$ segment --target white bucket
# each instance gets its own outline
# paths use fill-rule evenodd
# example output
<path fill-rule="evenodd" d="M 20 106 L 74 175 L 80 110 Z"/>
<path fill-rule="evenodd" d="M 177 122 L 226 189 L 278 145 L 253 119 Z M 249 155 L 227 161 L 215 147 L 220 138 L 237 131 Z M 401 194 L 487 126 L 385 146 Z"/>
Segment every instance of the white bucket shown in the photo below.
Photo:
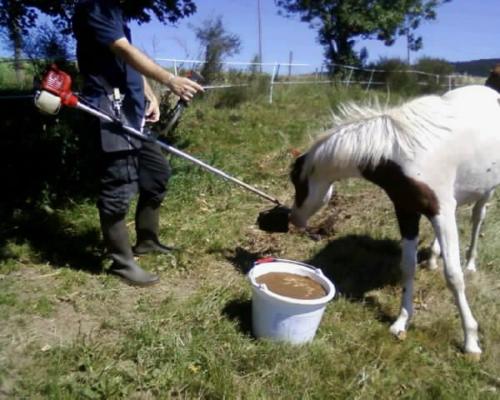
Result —
<path fill-rule="evenodd" d="M 272 340 L 283 341 L 295 344 L 301 344 L 311 341 L 314 337 L 327 304 L 335 296 L 335 288 L 332 282 L 324 276 L 320 269 L 298 262 L 280 259 L 269 258 L 257 261 L 247 275 L 252 285 L 252 326 L 254 335 L 258 338 L 267 338 Z M 278 272 L 294 274 L 311 278 L 322 286 L 327 294 L 323 297 L 316 299 L 300 299 L 283 296 L 270 291 L 265 284 L 256 283 L 256 279 L 260 276 L 272 272 Z"/>

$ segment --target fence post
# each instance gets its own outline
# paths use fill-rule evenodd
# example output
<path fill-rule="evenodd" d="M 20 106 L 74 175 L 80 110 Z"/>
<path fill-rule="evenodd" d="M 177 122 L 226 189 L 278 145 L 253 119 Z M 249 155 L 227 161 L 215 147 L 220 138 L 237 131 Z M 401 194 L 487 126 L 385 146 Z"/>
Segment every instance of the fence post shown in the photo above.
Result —
<path fill-rule="evenodd" d="M 370 77 L 365 91 L 368 92 L 371 86 L 371 82 L 372 83 L 375 70 L 371 70 Z"/>
<path fill-rule="evenodd" d="M 353 73 L 354 70 L 352 69 L 350 69 L 349 75 L 347 79 L 347 85 L 345 86 L 349 87 L 350 85 L 351 80 Z"/>
<path fill-rule="evenodd" d="M 175 60 L 173 61 L 174 71 L 174 75 L 177 76 L 178 74 L 177 65 L 177 61 Z"/>
<path fill-rule="evenodd" d="M 278 67 L 278 63 L 276 63 L 273 68 L 273 71 L 271 77 L 270 85 L 269 104 L 272 104 L 273 98 L 273 89 L 275 78 L 277 71 Z"/>

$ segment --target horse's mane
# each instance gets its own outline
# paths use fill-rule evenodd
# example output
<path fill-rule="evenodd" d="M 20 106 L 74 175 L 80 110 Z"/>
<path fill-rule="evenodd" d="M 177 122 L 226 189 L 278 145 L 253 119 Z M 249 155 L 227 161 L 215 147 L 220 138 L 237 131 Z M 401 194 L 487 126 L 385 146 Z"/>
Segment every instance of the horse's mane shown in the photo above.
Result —
<path fill-rule="evenodd" d="M 376 166 L 384 159 L 407 159 L 411 160 L 418 149 L 426 149 L 445 135 L 450 133 L 453 114 L 449 105 L 441 97 L 432 95 L 418 98 L 402 105 L 394 107 L 381 106 L 377 103 L 371 106 L 349 103 L 341 107 L 338 114 L 334 116 L 334 123 L 335 127 L 327 131 L 323 137 L 316 141 L 308 152 L 315 164 L 320 163 L 326 163 L 331 166 L 342 167 L 354 166 L 359 167 Z"/>

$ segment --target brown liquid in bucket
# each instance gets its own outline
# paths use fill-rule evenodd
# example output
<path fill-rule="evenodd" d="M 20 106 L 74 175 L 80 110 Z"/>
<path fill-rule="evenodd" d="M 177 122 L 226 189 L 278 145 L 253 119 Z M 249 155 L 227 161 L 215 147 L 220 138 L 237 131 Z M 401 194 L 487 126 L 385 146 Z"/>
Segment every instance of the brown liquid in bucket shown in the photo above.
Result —
<path fill-rule="evenodd" d="M 269 290 L 279 295 L 280 295 L 292 298 L 308 300 L 313 299 L 318 299 L 327 295 L 326 291 L 321 284 L 308 277 L 295 274 L 278 272 L 272 272 L 256 277 L 257 284 L 265 284 Z"/>

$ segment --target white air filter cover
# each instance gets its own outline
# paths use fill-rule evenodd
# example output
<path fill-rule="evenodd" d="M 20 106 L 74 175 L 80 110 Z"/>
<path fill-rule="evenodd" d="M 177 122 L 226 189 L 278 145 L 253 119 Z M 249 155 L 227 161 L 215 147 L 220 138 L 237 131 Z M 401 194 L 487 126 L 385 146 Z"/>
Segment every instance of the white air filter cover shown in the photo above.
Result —
<path fill-rule="evenodd" d="M 35 104 L 37 108 L 46 113 L 54 115 L 58 113 L 61 105 L 61 99 L 57 96 L 49 92 L 42 90 L 37 93 L 35 97 Z"/>

